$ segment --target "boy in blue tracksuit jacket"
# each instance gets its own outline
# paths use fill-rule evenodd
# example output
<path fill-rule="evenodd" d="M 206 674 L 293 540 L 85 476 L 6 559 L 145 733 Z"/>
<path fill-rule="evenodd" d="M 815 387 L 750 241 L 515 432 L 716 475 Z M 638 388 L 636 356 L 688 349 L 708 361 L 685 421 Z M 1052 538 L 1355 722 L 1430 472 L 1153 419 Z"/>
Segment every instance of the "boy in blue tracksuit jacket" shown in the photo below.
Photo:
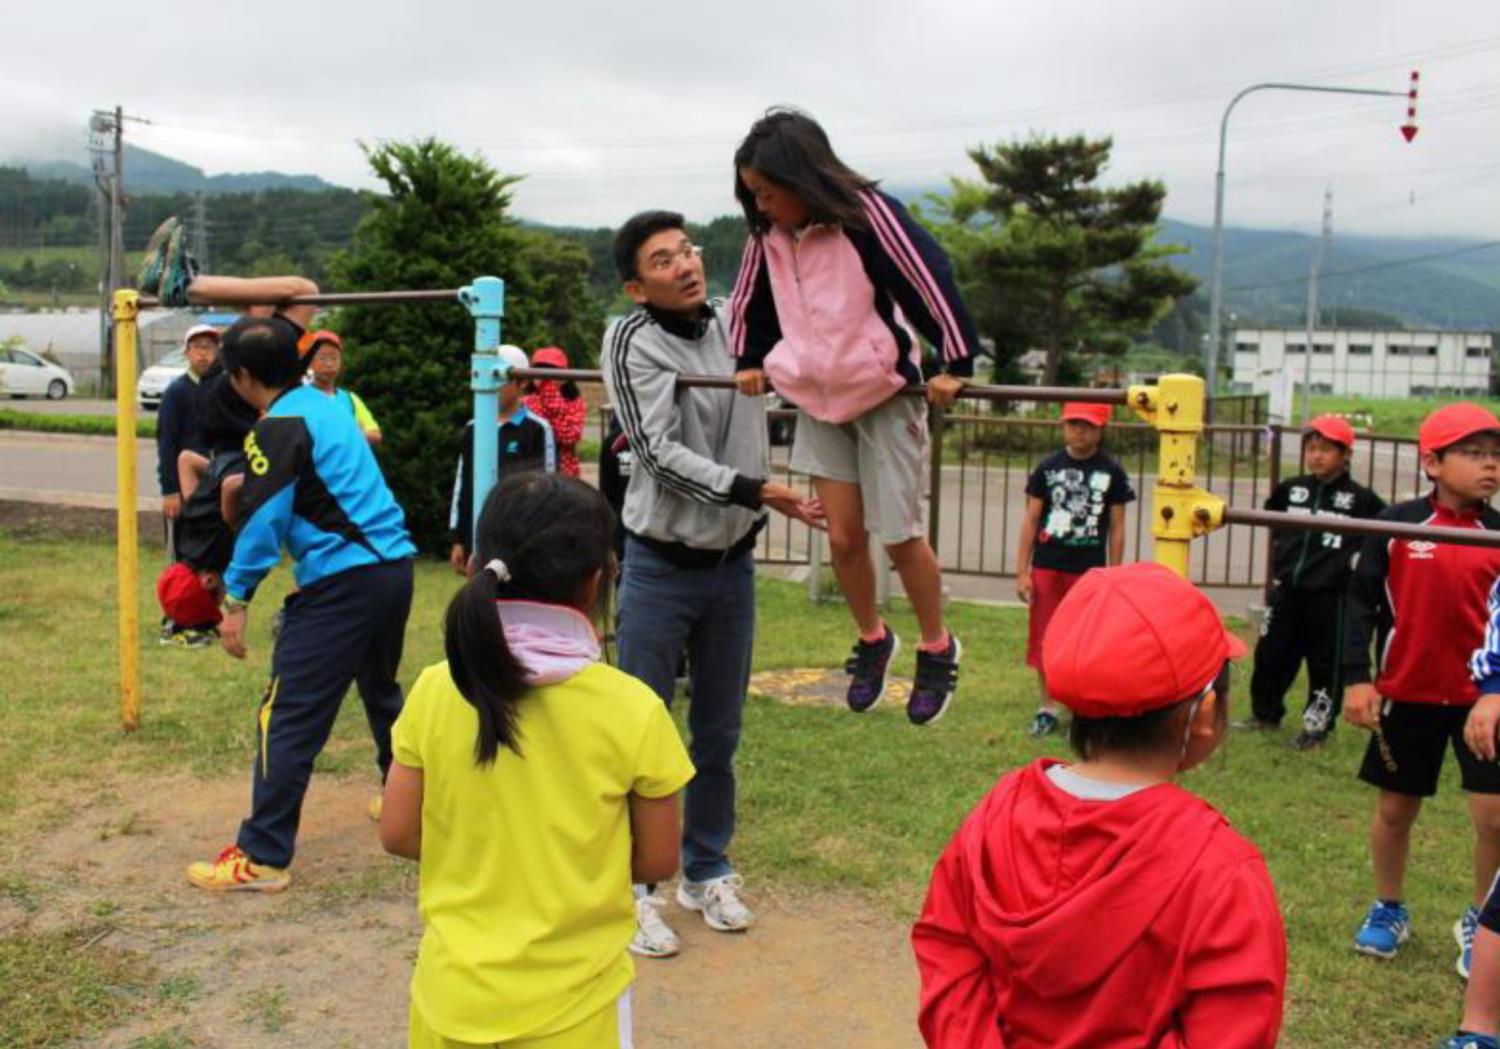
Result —
<path fill-rule="evenodd" d="M 412 592 L 414 548 L 404 522 L 404 513 L 388 489 L 364 434 L 349 411 L 316 389 L 299 385 L 298 325 L 281 315 L 241 320 L 224 336 L 223 367 L 240 396 L 265 413 L 245 440 L 246 473 L 242 496 L 242 525 L 224 581 L 223 647 L 243 659 L 246 612 L 260 582 L 279 561 L 284 546 L 292 556 L 298 591 L 286 600 L 284 625 L 273 652 L 271 680 L 259 709 L 252 806 L 235 842 L 214 861 L 190 866 L 189 879 L 203 889 L 276 891 L 286 887 L 302 803 L 314 761 L 329 737 L 342 698 L 351 683 L 357 684 L 374 735 L 382 778 L 391 760 L 390 729 L 403 704 L 397 676 Z"/>

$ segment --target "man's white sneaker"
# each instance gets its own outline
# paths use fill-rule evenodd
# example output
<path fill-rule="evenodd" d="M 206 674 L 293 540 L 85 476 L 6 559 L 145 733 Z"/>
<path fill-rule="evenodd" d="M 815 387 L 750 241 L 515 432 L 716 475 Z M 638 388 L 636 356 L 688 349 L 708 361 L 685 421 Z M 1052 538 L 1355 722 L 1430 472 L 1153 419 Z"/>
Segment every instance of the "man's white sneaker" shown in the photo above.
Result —
<path fill-rule="evenodd" d="M 732 874 L 705 882 L 694 882 L 684 879 L 679 882 L 676 895 L 677 901 L 683 908 L 700 912 L 708 926 L 716 931 L 727 932 L 743 931 L 754 923 L 754 915 L 739 898 L 738 894 L 743 885 L 743 879 L 738 875 Z"/>
<path fill-rule="evenodd" d="M 645 957 L 660 958 L 670 957 L 679 953 L 681 946 L 679 938 L 661 917 L 660 908 L 665 905 L 663 900 L 653 894 L 636 897 L 635 901 L 637 924 L 636 932 L 628 948 L 634 954 Z"/>

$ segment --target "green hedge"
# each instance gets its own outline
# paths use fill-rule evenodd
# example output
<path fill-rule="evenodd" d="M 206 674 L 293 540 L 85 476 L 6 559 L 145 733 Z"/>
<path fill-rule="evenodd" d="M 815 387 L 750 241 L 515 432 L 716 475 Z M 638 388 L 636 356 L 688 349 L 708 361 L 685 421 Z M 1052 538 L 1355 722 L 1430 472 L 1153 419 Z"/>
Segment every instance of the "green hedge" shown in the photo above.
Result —
<path fill-rule="evenodd" d="M 114 417 L 102 415 L 50 415 L 4 408 L 0 408 L 0 429 L 107 436 L 115 436 L 116 422 Z M 138 436 L 147 438 L 156 436 L 156 417 L 142 414 L 137 420 L 136 431 Z"/>

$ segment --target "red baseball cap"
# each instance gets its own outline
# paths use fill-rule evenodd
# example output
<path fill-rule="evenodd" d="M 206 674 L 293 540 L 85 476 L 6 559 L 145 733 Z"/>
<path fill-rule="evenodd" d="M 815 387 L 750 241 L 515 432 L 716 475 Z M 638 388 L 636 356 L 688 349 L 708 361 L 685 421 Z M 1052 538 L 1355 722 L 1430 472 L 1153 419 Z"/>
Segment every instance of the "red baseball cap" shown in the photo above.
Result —
<path fill-rule="evenodd" d="M 1061 414 L 1061 419 L 1065 421 L 1084 421 L 1100 427 L 1105 426 L 1111 419 L 1113 412 L 1112 406 L 1107 404 L 1083 402 L 1065 402 Z"/>
<path fill-rule="evenodd" d="M 1352 450 L 1355 442 L 1355 432 L 1347 420 L 1337 415 L 1325 414 L 1311 419 L 1304 430 L 1304 434 L 1316 433 L 1328 440 L 1341 445 L 1347 450 Z"/>
<path fill-rule="evenodd" d="M 1200 694 L 1217 676 L 1226 660 L 1244 656 L 1247 646 L 1226 630 L 1213 603 L 1190 583 L 1163 566 L 1150 562 L 1088 571 L 1059 604 L 1043 640 L 1043 666 L 1048 694 L 1083 717 L 1131 717 L 1165 707 Z"/>
<path fill-rule="evenodd" d="M 547 347 L 535 350 L 531 357 L 532 366 L 550 366 L 562 369 L 569 369 L 569 361 L 564 351 L 558 347 Z"/>
<path fill-rule="evenodd" d="M 157 581 L 157 595 L 163 612 L 173 623 L 184 626 L 194 626 L 220 622 L 222 618 L 217 601 L 201 582 L 197 573 L 180 561 L 164 569 Z"/>
<path fill-rule="evenodd" d="M 326 329 L 320 329 L 305 333 L 299 341 L 299 351 L 305 353 L 322 343 L 330 343 L 341 351 L 343 348 L 341 339 L 336 332 Z"/>
<path fill-rule="evenodd" d="M 1420 453 L 1424 454 L 1445 448 L 1476 433 L 1493 432 L 1500 434 L 1500 420 L 1490 411 L 1477 404 L 1462 401 L 1447 405 L 1432 412 L 1420 424 L 1418 436 Z"/>

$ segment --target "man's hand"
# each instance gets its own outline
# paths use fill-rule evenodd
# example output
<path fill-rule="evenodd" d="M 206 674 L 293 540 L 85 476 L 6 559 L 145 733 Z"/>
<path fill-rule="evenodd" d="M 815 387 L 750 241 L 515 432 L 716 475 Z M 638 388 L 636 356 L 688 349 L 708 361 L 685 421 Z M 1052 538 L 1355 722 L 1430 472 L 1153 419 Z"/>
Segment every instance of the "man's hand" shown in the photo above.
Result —
<path fill-rule="evenodd" d="M 736 372 L 734 377 L 737 388 L 742 395 L 751 396 L 759 396 L 765 393 L 766 385 L 764 369 L 747 369 Z"/>
<path fill-rule="evenodd" d="M 238 659 L 245 659 L 247 654 L 244 637 L 248 616 L 248 609 L 243 607 L 226 611 L 224 617 L 219 626 L 221 646 L 228 654 Z"/>
<path fill-rule="evenodd" d="M 449 561 L 450 565 L 457 574 L 467 576 L 467 559 L 463 545 L 459 543 L 455 543 L 451 546 Z"/>
<path fill-rule="evenodd" d="M 1345 720 L 1352 725 L 1374 731 L 1379 728 L 1379 711 L 1381 698 L 1372 683 L 1362 683 L 1348 686 L 1345 690 L 1344 711 Z"/>
<path fill-rule="evenodd" d="M 968 381 L 963 378 L 947 374 L 940 374 L 933 377 L 927 384 L 927 399 L 932 406 L 940 408 L 947 408 L 953 404 Z"/>
<path fill-rule="evenodd" d="M 169 520 L 177 520 L 181 513 L 182 507 L 182 496 L 177 494 L 163 496 L 161 506 L 164 516 Z"/>
<path fill-rule="evenodd" d="M 798 521 L 820 530 L 826 530 L 827 526 L 823 507 L 820 500 L 804 498 L 802 494 L 789 486 L 775 482 L 767 481 L 761 489 L 761 498 L 763 505 Z"/>
<path fill-rule="evenodd" d="M 1468 715 L 1464 730 L 1465 741 L 1474 754 L 1487 761 L 1495 761 L 1497 757 L 1496 732 L 1500 725 L 1500 694 L 1483 694 Z"/>
<path fill-rule="evenodd" d="M 1034 591 L 1033 579 L 1030 570 L 1018 571 L 1016 578 L 1016 593 L 1019 600 L 1028 605 L 1032 602 Z"/>

